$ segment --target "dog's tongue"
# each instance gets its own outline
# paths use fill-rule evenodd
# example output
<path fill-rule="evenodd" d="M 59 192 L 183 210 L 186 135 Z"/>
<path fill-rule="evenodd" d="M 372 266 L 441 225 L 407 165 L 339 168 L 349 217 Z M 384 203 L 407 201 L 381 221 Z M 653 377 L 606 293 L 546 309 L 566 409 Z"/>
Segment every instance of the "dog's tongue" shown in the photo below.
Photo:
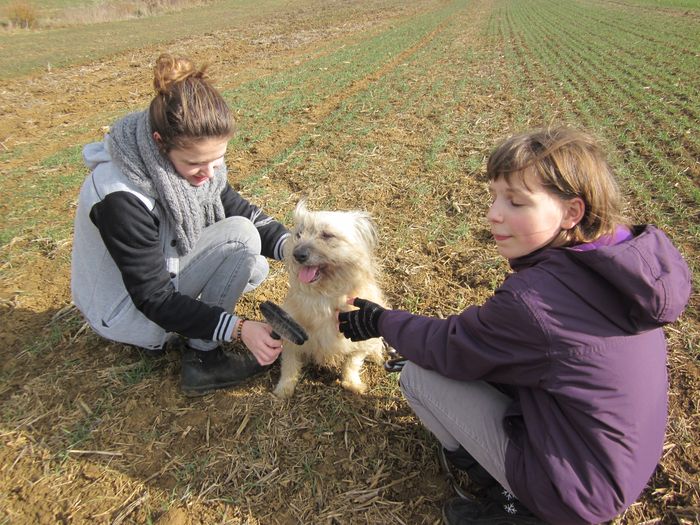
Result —
<path fill-rule="evenodd" d="M 317 277 L 319 268 L 316 266 L 303 266 L 299 271 L 299 280 L 304 283 L 311 283 Z"/>

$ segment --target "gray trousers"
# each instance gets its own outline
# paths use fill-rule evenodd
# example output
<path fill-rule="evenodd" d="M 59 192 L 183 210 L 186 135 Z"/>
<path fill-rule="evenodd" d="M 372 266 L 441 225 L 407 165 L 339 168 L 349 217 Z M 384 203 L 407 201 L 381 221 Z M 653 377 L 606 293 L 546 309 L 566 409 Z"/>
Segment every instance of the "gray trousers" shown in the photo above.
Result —
<path fill-rule="evenodd" d="M 403 393 L 415 413 L 427 429 L 434 434 L 443 447 L 449 450 L 456 450 L 460 444 L 505 488 L 510 491 L 505 472 L 505 457 L 508 438 L 503 427 L 503 417 L 506 409 L 512 399 L 484 381 L 459 381 L 447 378 L 433 371 L 424 369 L 408 361 L 400 374 L 400 385 Z"/>
<path fill-rule="evenodd" d="M 178 260 L 178 275 L 172 281 L 179 292 L 213 306 L 220 306 L 230 313 L 242 294 L 259 286 L 268 274 L 269 268 L 266 258 L 260 255 L 261 243 L 258 231 L 250 220 L 240 217 L 230 217 L 204 228 L 192 251 Z M 170 336 L 164 329 L 144 316 L 127 296 L 115 315 L 116 320 L 109 327 L 109 332 L 96 330 L 105 338 L 149 349 L 160 349 Z M 188 343 L 191 347 L 201 350 L 211 350 L 218 345 L 212 340 L 192 339 Z"/>
<path fill-rule="evenodd" d="M 250 291 L 259 286 L 268 275 L 269 266 L 265 257 L 260 255 L 260 236 L 252 222 L 242 217 L 229 217 L 205 228 L 192 251 L 180 259 L 180 271 L 178 285 L 180 293 L 196 298 L 209 305 L 222 307 L 230 313 L 242 294 Z M 200 350 L 211 350 L 218 344 L 212 340 L 192 339 L 187 343 L 190 347 Z"/>

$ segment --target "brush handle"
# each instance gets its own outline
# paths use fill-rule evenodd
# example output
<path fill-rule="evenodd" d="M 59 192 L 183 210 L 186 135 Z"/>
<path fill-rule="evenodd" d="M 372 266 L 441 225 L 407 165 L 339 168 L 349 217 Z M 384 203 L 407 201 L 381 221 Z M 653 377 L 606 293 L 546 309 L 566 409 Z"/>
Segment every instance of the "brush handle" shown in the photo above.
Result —
<path fill-rule="evenodd" d="M 289 314 L 276 304 L 270 301 L 265 301 L 260 304 L 260 310 L 268 323 L 273 328 L 272 337 L 279 339 L 283 338 L 297 345 L 302 345 L 308 338 L 306 331 Z"/>

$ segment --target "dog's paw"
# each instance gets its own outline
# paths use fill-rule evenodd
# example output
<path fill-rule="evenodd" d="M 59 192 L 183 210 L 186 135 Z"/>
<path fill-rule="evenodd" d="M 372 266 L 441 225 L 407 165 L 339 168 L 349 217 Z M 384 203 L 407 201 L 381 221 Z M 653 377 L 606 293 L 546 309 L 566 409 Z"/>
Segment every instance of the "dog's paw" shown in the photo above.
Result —
<path fill-rule="evenodd" d="M 344 380 L 340 383 L 342 387 L 347 390 L 357 394 L 365 394 L 367 390 L 367 386 L 360 381 Z"/>
<path fill-rule="evenodd" d="M 290 382 L 279 382 L 273 391 L 273 393 L 277 398 L 282 399 L 287 399 L 291 398 L 294 392 L 295 388 L 295 384 Z"/>

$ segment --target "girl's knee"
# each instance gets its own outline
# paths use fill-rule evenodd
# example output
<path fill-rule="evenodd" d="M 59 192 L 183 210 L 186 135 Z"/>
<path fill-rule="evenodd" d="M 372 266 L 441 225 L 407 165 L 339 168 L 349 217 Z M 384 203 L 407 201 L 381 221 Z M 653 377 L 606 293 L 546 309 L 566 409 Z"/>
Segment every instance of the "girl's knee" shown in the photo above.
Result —
<path fill-rule="evenodd" d="M 416 397 L 416 388 L 415 388 L 418 378 L 425 370 L 410 361 L 407 361 L 402 368 L 399 379 L 399 385 L 403 394 L 407 399 Z"/>
<path fill-rule="evenodd" d="M 261 254 L 261 240 L 259 232 L 252 222 L 246 218 L 237 216 L 235 217 L 229 217 L 217 223 L 224 233 L 227 245 L 235 249 L 241 245 L 245 245 L 248 252 L 257 255 Z"/>
<path fill-rule="evenodd" d="M 264 256 L 258 255 L 252 257 L 252 268 L 249 280 L 245 290 L 246 293 L 256 288 L 267 278 L 269 271 L 269 264 Z"/>

